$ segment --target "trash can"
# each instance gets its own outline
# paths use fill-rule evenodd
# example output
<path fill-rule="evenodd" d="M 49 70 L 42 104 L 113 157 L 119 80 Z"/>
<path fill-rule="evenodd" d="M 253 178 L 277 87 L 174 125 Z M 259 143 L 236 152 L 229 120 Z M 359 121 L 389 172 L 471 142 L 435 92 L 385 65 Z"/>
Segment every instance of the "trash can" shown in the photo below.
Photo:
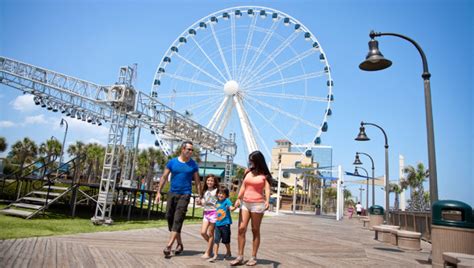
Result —
<path fill-rule="evenodd" d="M 369 230 L 373 230 L 373 226 L 375 226 L 383 224 L 384 220 L 383 218 L 384 216 L 384 209 L 383 207 L 378 205 L 374 205 L 369 208 Z"/>
<path fill-rule="evenodd" d="M 431 230 L 432 250 L 432 263 L 433 267 L 444 267 L 443 254 L 445 252 L 450 252 L 470 254 L 474 254 L 474 221 L 472 213 L 472 208 L 468 205 L 462 202 L 453 200 L 441 200 L 434 203 L 432 207 L 432 226 Z"/>
<path fill-rule="evenodd" d="M 318 203 L 315 207 L 315 214 L 317 215 L 321 215 L 321 207 Z"/>

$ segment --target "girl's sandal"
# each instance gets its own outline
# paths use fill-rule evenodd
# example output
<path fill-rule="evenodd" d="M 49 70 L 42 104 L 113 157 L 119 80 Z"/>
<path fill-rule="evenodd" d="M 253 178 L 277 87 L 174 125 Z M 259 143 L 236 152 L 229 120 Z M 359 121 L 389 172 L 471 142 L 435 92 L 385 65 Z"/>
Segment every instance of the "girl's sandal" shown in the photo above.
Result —
<path fill-rule="evenodd" d="M 230 263 L 231 267 L 232 266 L 242 265 L 243 263 L 243 256 L 238 256 L 236 259 L 231 262 Z"/>
<path fill-rule="evenodd" d="M 184 249 L 183 246 L 183 244 L 177 244 L 175 251 L 175 254 L 178 255 L 182 253 Z"/>
<path fill-rule="evenodd" d="M 247 261 L 246 266 L 255 266 L 257 263 L 257 261 L 255 257 L 253 257 Z"/>
<path fill-rule="evenodd" d="M 164 257 L 169 257 L 171 253 L 171 248 L 172 247 L 168 246 L 163 249 L 163 254 L 166 256 Z"/>

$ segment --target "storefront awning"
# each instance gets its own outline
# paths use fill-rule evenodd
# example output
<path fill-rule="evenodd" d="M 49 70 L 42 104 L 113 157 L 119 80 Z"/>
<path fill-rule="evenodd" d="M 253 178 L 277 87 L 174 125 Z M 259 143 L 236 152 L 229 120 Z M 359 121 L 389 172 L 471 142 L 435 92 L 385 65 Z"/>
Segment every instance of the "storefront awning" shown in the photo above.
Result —
<path fill-rule="evenodd" d="M 208 176 L 206 175 L 212 174 L 218 177 L 223 178 L 225 174 L 225 170 L 222 168 L 213 168 L 208 167 L 204 168 L 199 168 L 199 176 L 203 177 L 204 176 Z"/>

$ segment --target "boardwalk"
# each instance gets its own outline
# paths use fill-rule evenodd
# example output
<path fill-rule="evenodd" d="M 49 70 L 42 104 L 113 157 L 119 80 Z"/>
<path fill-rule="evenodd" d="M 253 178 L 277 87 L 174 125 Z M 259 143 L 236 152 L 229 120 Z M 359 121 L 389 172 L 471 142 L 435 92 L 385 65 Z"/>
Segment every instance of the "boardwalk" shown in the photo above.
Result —
<path fill-rule="evenodd" d="M 264 218 L 262 228 L 262 242 L 258 257 L 258 267 L 403 267 L 431 267 L 427 262 L 431 247 L 428 243 L 422 242 L 423 250 L 415 252 L 407 252 L 373 239 L 373 232 L 361 228 L 361 224 L 355 219 L 342 221 L 314 216 L 304 216 L 283 215 Z M 21 239 L 0 241 L 0 267 L 228 267 L 230 262 L 221 260 L 213 264 L 201 259 L 204 245 L 199 233 L 200 225 L 188 225 L 183 228 L 183 238 L 185 250 L 182 255 L 165 259 L 161 252 L 168 238 L 167 228 L 158 228 L 128 231 L 106 232 L 52 237 Z M 236 255 L 236 224 L 233 223 L 232 248 L 234 256 Z M 245 256 L 246 260 L 250 255 L 251 243 L 251 233 L 249 229 Z M 222 245 L 220 254 L 224 253 Z"/>

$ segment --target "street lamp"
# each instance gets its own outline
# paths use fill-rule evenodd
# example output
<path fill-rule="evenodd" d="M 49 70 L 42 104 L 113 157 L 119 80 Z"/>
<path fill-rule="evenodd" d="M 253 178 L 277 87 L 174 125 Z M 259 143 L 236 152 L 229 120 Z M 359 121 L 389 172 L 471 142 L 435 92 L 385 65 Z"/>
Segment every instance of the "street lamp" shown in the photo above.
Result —
<path fill-rule="evenodd" d="M 365 171 L 366 175 L 366 209 L 368 209 L 368 205 L 369 191 L 369 177 L 368 172 L 365 168 L 356 166 L 355 168 L 354 175 L 356 176 L 360 176 L 358 169 L 361 169 Z"/>
<path fill-rule="evenodd" d="M 60 168 L 62 165 L 63 161 L 63 157 L 65 142 L 67 134 L 68 128 L 68 124 L 66 120 L 62 118 L 60 124 L 61 128 L 65 123 L 66 126 L 64 135 L 63 140 L 61 151 L 61 153 L 59 162 Z"/>
<path fill-rule="evenodd" d="M 376 205 L 375 204 L 375 185 L 374 181 L 375 177 L 375 167 L 373 159 L 369 154 L 362 152 L 356 152 L 355 160 L 354 161 L 353 165 L 360 165 L 364 164 L 360 161 L 359 154 L 360 154 L 364 155 L 370 158 L 372 166 L 372 206 Z"/>
<path fill-rule="evenodd" d="M 389 200 L 389 193 L 387 189 L 389 189 L 389 173 L 388 152 L 388 148 L 389 148 L 387 136 L 383 128 L 373 123 L 361 122 L 360 131 L 358 135 L 355 139 L 355 140 L 360 141 L 366 141 L 370 140 L 366 134 L 365 131 L 365 127 L 363 126 L 367 125 L 374 126 L 381 130 L 384 136 L 385 140 L 385 190 L 386 188 L 385 195 L 385 207 L 386 211 L 385 215 L 385 219 L 388 223 Z"/>
<path fill-rule="evenodd" d="M 359 202 L 362 202 L 362 192 L 366 189 L 362 188 L 362 185 L 359 189 L 360 193 L 360 198 Z"/>
<path fill-rule="evenodd" d="M 424 81 L 425 109 L 426 115 L 427 137 L 429 163 L 430 193 L 430 199 L 431 205 L 438 200 L 437 173 L 435 148 L 434 131 L 431 97 L 430 80 L 431 75 L 428 70 L 428 66 L 426 57 L 420 46 L 412 39 L 400 34 L 394 33 L 383 33 L 371 31 L 369 35 L 371 39 L 369 42 L 369 51 L 365 61 L 360 64 L 359 68 L 366 71 L 373 71 L 382 70 L 391 66 L 391 61 L 384 58 L 378 48 L 378 42 L 373 38 L 381 36 L 395 36 L 408 41 L 414 45 L 420 54 L 422 60 L 423 68 L 422 77 Z"/>

